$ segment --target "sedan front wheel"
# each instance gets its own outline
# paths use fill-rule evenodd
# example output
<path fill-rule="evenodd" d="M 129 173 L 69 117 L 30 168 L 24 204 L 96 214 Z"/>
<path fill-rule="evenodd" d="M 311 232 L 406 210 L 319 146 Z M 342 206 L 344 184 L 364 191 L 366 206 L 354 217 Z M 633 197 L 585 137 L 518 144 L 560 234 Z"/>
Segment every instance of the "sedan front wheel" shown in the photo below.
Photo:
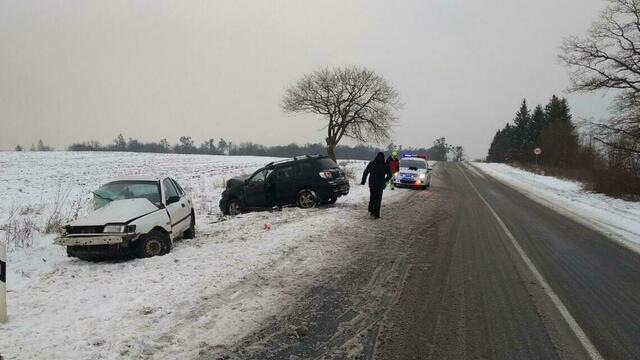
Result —
<path fill-rule="evenodd" d="M 136 255 L 141 258 L 151 257 L 156 256 L 163 255 L 169 252 L 171 246 L 167 244 L 167 240 L 165 235 L 157 231 L 151 231 L 150 233 L 142 236 L 136 242 Z"/>

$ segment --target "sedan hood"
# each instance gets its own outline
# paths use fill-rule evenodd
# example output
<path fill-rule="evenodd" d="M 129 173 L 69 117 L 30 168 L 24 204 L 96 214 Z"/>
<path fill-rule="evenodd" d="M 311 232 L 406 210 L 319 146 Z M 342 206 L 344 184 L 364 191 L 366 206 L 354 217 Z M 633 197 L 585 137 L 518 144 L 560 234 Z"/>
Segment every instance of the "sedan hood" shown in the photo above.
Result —
<path fill-rule="evenodd" d="M 73 226 L 99 226 L 111 223 L 125 223 L 133 219 L 160 209 L 148 200 L 149 199 L 140 198 L 135 199 L 115 200 L 89 214 L 87 217 L 73 221 L 68 225 Z"/>

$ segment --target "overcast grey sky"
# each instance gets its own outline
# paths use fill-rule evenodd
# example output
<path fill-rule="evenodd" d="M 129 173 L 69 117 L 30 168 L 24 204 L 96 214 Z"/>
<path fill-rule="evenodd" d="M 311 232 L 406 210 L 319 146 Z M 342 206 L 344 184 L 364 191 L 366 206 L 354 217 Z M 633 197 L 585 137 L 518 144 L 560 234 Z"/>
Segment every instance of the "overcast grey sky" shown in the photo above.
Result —
<path fill-rule="evenodd" d="M 607 101 L 598 95 L 563 94 L 568 85 L 567 69 L 557 62 L 558 47 L 566 35 L 583 34 L 605 5 L 605 0 L 489 0 L 243 1 L 58 1 L 0 0 L 0 149 L 11 149 L 17 144 L 28 146 L 40 139 L 60 149 L 75 141 L 95 139 L 107 144 L 119 133 L 148 141 L 167 137 L 173 144 L 181 135 L 190 135 L 198 142 L 211 137 L 271 144 L 318 142 L 323 140 L 323 121 L 318 118 L 284 115 L 279 106 L 283 90 L 303 74 L 325 65 L 355 64 L 370 67 L 387 77 L 399 90 L 404 104 L 394 136 L 394 143 L 416 146 L 429 146 L 435 137 L 444 136 L 452 143 L 464 145 L 470 157 L 484 156 L 495 131 L 512 119 L 523 96 L 532 104 L 544 102 L 554 93 L 567 96 L 577 117 L 603 117 L 606 113 Z"/>

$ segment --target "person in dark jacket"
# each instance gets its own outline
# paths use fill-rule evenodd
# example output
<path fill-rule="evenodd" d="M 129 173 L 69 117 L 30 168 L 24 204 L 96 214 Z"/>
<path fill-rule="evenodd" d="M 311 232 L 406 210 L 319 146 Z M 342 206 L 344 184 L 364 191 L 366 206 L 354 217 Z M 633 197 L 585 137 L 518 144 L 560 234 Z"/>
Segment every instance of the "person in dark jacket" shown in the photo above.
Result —
<path fill-rule="evenodd" d="M 361 184 L 364 185 L 369 177 L 370 198 L 369 205 L 369 211 L 375 219 L 380 219 L 380 210 L 383 191 L 386 186 L 387 182 L 391 179 L 392 175 L 386 163 L 385 164 L 384 154 L 381 152 L 377 154 L 375 159 L 368 164 L 364 171 Z"/>

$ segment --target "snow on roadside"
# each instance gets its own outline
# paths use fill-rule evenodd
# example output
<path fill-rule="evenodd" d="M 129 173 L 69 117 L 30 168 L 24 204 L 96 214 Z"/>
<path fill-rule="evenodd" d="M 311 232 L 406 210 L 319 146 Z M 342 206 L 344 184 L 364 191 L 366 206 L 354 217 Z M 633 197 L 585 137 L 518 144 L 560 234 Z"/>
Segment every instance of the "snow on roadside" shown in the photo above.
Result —
<path fill-rule="evenodd" d="M 17 205 L 38 209 L 26 215 L 41 225 L 60 193 L 56 188 L 64 188 L 63 208 L 70 207 L 76 198 L 87 198 L 90 190 L 115 177 L 137 173 L 165 174 L 175 177 L 192 195 L 199 220 L 196 239 L 179 241 L 169 255 L 154 258 L 93 263 L 67 258 L 63 248 L 52 245 L 53 235 L 37 235 L 32 247 L 11 250 L 8 261 L 8 284 L 9 322 L 0 326 L 0 354 L 7 359 L 63 358 L 68 359 L 171 358 L 192 358 L 202 351 L 211 351 L 225 346 L 250 332 L 292 300 L 300 288 L 320 275 L 324 269 L 340 262 L 348 245 L 342 239 L 331 238 L 331 227 L 345 226 L 364 217 L 368 188 L 353 183 L 349 196 L 338 199 L 337 205 L 307 210 L 286 208 L 278 212 L 255 212 L 232 218 L 221 217 L 217 205 L 223 180 L 243 172 L 248 173 L 273 160 L 269 158 L 155 154 L 105 153 L 0 153 L 0 195 L 4 201 L 0 204 L 0 226 L 10 207 Z M 358 177 L 366 162 L 352 161 L 344 163 Z M 384 193 L 386 202 L 402 197 L 402 191 Z M 272 224 L 271 230 L 263 230 L 264 223 Z"/>
<path fill-rule="evenodd" d="M 612 198 L 602 194 L 592 193 L 584 190 L 581 183 L 547 176 L 542 176 L 503 164 L 491 163 L 473 163 L 472 165 L 500 181 L 515 188 L 535 200 L 559 210 L 584 224 L 613 238 L 634 251 L 640 252 L 640 202 L 633 202 Z"/>

